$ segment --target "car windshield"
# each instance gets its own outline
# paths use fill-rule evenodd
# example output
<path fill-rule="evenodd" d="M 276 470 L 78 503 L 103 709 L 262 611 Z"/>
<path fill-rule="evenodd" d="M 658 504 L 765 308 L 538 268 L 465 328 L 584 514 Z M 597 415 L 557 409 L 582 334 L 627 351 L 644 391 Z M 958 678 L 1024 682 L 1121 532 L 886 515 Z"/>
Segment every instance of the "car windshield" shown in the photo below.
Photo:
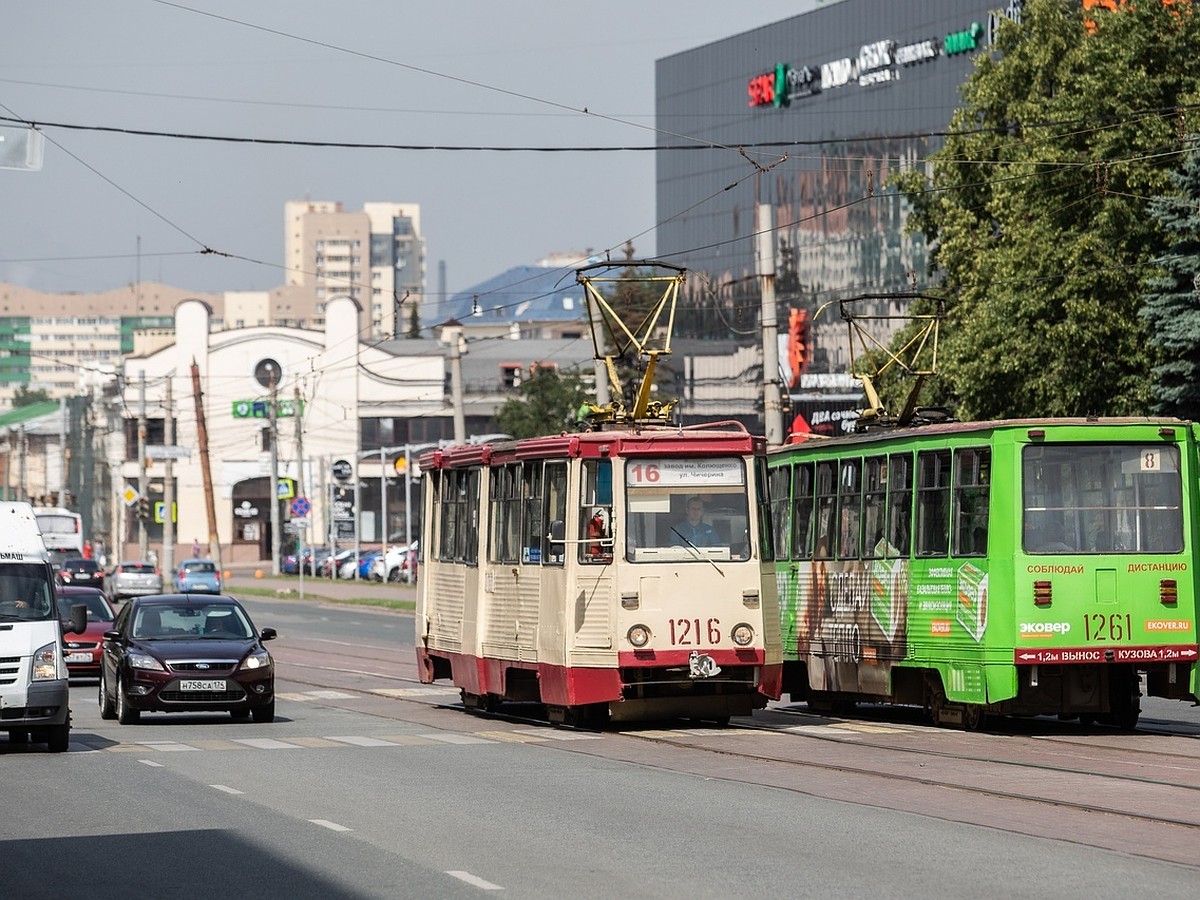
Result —
<path fill-rule="evenodd" d="M 58 600 L 60 619 L 69 620 L 72 607 L 76 605 L 84 605 L 87 609 L 87 621 L 112 622 L 114 618 L 111 608 L 100 594 L 88 594 L 83 596 L 74 595 L 60 596 Z"/>
<path fill-rule="evenodd" d="M 93 560 L 78 558 L 80 559 L 68 559 L 64 565 L 64 569 L 76 572 L 93 572 L 98 571 L 99 567 L 97 562 Z"/>
<path fill-rule="evenodd" d="M 143 574 L 155 574 L 155 566 L 149 563 L 125 563 L 121 565 L 120 570 L 122 573 Z"/>
<path fill-rule="evenodd" d="M 157 604 L 142 607 L 135 611 L 131 635 L 138 639 L 163 640 L 200 639 L 248 639 L 254 632 L 247 616 L 239 607 L 229 603 L 194 605 L 182 604 L 177 606 Z"/>
<path fill-rule="evenodd" d="M 190 573 L 212 573 L 216 571 L 215 563 L 208 561 L 194 561 L 192 562 L 185 562 L 182 566 L 183 571 Z"/>
<path fill-rule="evenodd" d="M 58 611 L 54 588 L 49 571 L 44 563 L 11 563 L 0 566 L 0 620 L 24 619 L 39 620 L 57 618 Z"/>

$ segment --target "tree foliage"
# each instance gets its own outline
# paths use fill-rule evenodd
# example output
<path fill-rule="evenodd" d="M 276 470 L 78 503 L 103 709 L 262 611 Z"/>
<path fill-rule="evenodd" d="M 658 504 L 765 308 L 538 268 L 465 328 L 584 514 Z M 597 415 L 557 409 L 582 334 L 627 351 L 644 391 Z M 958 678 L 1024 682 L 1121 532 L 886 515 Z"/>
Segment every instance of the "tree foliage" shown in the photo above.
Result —
<path fill-rule="evenodd" d="M 40 389 L 30 389 L 23 385 L 16 387 L 13 399 L 13 407 L 18 408 L 40 403 L 47 402 L 51 399 L 47 391 Z"/>
<path fill-rule="evenodd" d="M 1187 107 L 1200 83 L 1200 10 L 1185 2 L 1127 4 L 1118 12 L 1093 11 L 1094 31 L 1085 30 L 1080 6 L 1051 0 L 1029 0 L 1018 24 L 1002 20 L 993 54 L 980 55 L 943 147 L 932 155 L 932 180 L 914 169 L 897 180 L 914 205 L 910 225 L 924 233 L 931 248 L 931 264 L 949 298 L 939 361 L 939 401 L 956 403 L 960 416 L 985 419 L 1011 416 L 1145 413 L 1150 399 L 1152 354 L 1147 345 L 1147 320 L 1139 316 L 1142 288 L 1167 244 L 1162 227 L 1148 212 L 1153 197 L 1172 191 L 1170 173 L 1180 165 L 1182 129 L 1197 113 Z"/>
<path fill-rule="evenodd" d="M 509 398 L 496 412 L 496 422 L 499 429 L 515 438 L 533 437 L 575 430 L 578 411 L 588 398 L 588 391 L 577 371 L 561 372 L 547 368 L 539 368 L 533 376 L 521 384 L 518 397 Z"/>
<path fill-rule="evenodd" d="M 1200 420 L 1200 144 L 1196 135 L 1192 134 L 1183 170 L 1171 176 L 1177 195 L 1160 198 L 1151 204 L 1150 212 L 1171 242 L 1161 262 L 1161 272 L 1148 278 L 1141 313 L 1150 335 L 1150 343 L 1158 352 L 1159 363 L 1152 370 L 1152 399 L 1155 413 Z"/>

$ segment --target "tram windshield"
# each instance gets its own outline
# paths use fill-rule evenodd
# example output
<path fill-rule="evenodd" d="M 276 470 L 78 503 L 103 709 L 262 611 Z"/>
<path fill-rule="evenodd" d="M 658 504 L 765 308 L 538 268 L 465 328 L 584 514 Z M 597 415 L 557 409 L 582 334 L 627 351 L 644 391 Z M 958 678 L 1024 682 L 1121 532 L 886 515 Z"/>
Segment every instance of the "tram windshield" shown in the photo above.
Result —
<path fill-rule="evenodd" d="M 742 459 L 731 458 L 662 458 L 627 460 L 625 472 L 627 499 L 625 538 L 627 560 L 634 562 L 747 560 L 751 556 L 746 468 Z"/>
<path fill-rule="evenodd" d="M 1023 453 L 1023 548 L 1030 554 L 1094 553 L 1177 553 L 1183 550 L 1182 487 L 1179 452 L 1176 446 L 1098 445 L 1028 445 Z"/>

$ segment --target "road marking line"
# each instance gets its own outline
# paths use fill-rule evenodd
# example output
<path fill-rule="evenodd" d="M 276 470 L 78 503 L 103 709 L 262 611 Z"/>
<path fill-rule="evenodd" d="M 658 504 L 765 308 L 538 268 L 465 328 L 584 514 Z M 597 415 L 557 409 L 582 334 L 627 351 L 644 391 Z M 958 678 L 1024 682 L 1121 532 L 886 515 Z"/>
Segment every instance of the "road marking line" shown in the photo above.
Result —
<path fill-rule="evenodd" d="M 336 699 L 358 699 L 357 695 L 335 690 L 314 690 L 316 691 L 276 693 L 277 698 L 291 701 L 302 702 L 325 699 L 331 700 Z"/>
<path fill-rule="evenodd" d="M 408 697 L 455 696 L 460 695 L 460 690 L 456 688 L 384 688 L 380 689 L 371 689 L 370 693 L 389 697 L 404 698 Z"/>
<path fill-rule="evenodd" d="M 199 750 L 218 751 L 247 749 L 246 745 L 241 745 L 229 740 L 219 740 L 215 739 L 211 740 L 198 739 L 191 742 L 191 746 Z"/>
<path fill-rule="evenodd" d="M 417 735 L 420 737 L 439 742 L 453 744 L 474 744 L 495 743 L 492 741 L 471 735 L 455 733 L 438 733 L 432 734 Z"/>
<path fill-rule="evenodd" d="M 220 784 L 213 784 L 209 786 L 220 791 L 233 795 L 241 795 L 245 792 Z"/>
<path fill-rule="evenodd" d="M 413 735 L 381 735 L 380 738 L 392 744 L 400 746 L 408 746 L 427 745 L 431 743 L 430 738 Z"/>
<path fill-rule="evenodd" d="M 250 739 L 236 739 L 236 742 L 242 744 L 258 749 L 278 750 L 289 749 L 300 749 L 300 747 L 296 744 L 273 739 L 261 738 L 254 738 Z"/>
<path fill-rule="evenodd" d="M 147 759 L 140 759 L 139 762 L 150 767 L 164 767 L 164 764 L 160 763 Z"/>
<path fill-rule="evenodd" d="M 908 729 L 900 727 L 870 724 L 848 723 L 838 723 L 828 727 L 849 731 L 865 733 L 906 733 Z"/>
<path fill-rule="evenodd" d="M 513 731 L 512 734 L 524 734 L 539 737 L 544 740 L 557 741 L 603 740 L 603 735 L 578 733 L 553 729 L 529 729 Z"/>
<path fill-rule="evenodd" d="M 446 874 L 478 888 L 489 891 L 497 891 L 504 890 L 503 886 L 496 885 L 470 873 L 465 871 L 447 871 Z"/>
<path fill-rule="evenodd" d="M 309 822 L 336 832 L 348 832 L 353 830 L 349 828 L 328 820 L 320 819 L 310 819 Z"/>
<path fill-rule="evenodd" d="M 173 741 L 144 741 L 138 743 L 143 747 L 157 751 L 166 752 L 195 751 L 196 747 Z"/>
<path fill-rule="evenodd" d="M 328 739 L 315 737 L 290 737 L 289 741 L 306 748 L 320 748 L 341 747 L 342 745 Z"/>
<path fill-rule="evenodd" d="M 395 746 L 391 742 L 375 738 L 360 736 L 327 736 L 328 740 L 356 746 L 365 747 Z"/>
<path fill-rule="evenodd" d="M 477 736 L 493 740 L 521 743 L 546 742 L 547 738 L 534 734 L 500 731 L 487 731 L 485 732 L 476 732 Z"/>

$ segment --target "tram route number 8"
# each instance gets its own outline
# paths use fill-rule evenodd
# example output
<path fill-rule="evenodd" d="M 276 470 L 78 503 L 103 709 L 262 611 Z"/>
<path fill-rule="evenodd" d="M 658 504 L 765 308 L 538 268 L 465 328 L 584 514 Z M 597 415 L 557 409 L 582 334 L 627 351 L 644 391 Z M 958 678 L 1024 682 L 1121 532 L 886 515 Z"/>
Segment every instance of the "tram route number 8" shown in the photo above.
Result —
<path fill-rule="evenodd" d="M 694 619 L 679 618 L 670 620 L 670 640 L 672 645 L 699 645 L 703 634 L 701 626 L 702 620 L 698 618 Z M 720 622 L 718 618 L 708 618 L 707 623 L 707 641 L 709 645 L 718 645 L 721 639 Z"/>

